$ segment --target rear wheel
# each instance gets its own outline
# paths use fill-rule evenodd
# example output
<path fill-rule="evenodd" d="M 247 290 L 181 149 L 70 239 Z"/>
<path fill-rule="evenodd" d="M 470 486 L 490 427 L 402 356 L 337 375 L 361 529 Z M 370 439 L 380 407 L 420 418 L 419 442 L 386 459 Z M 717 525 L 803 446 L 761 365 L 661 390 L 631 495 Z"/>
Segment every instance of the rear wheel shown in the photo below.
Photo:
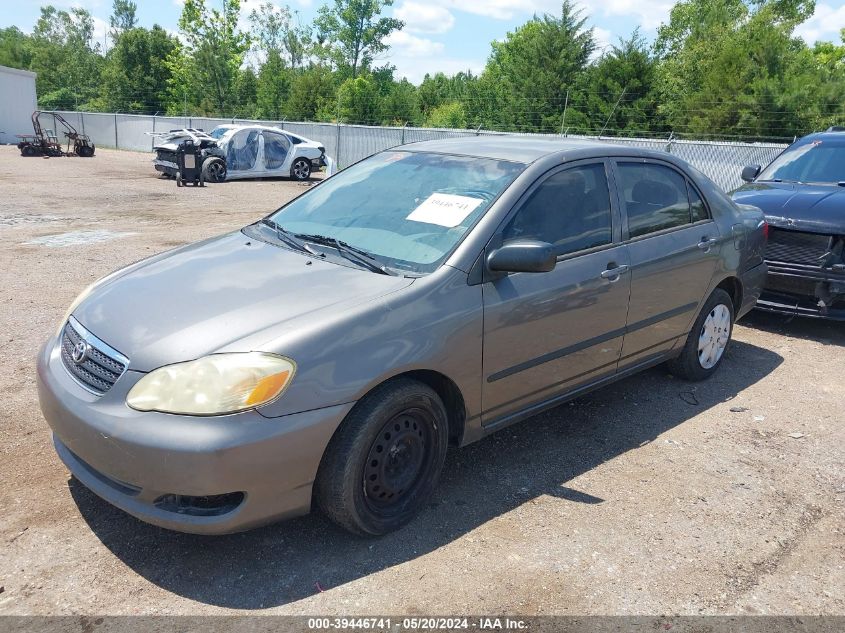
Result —
<path fill-rule="evenodd" d="M 95 152 L 94 147 L 90 145 L 80 145 L 77 150 L 77 155 L 81 157 L 93 157 Z"/>
<path fill-rule="evenodd" d="M 707 379 L 719 368 L 731 338 L 734 315 L 732 298 L 723 289 L 716 289 L 706 301 L 689 334 L 688 338 L 680 355 L 667 363 L 669 370 L 674 374 L 688 380 L 697 381 Z"/>
<path fill-rule="evenodd" d="M 30 145 L 25 145 L 21 150 L 22 156 L 28 157 L 32 157 L 37 154 L 36 150 Z"/>
<path fill-rule="evenodd" d="M 311 164 L 309 160 L 301 158 L 294 160 L 291 170 L 291 175 L 295 180 L 304 181 L 309 179 L 311 174 Z"/>
<path fill-rule="evenodd" d="M 432 389 L 413 380 L 403 378 L 390 381 L 379 387 L 357 404 L 343 422 L 331 440 L 322 460 L 315 483 L 314 494 L 318 507 L 333 521 L 351 532 L 362 535 L 382 535 L 397 529 L 411 520 L 426 502 L 436 486 L 445 457 L 448 440 L 447 415 L 442 401 Z"/>

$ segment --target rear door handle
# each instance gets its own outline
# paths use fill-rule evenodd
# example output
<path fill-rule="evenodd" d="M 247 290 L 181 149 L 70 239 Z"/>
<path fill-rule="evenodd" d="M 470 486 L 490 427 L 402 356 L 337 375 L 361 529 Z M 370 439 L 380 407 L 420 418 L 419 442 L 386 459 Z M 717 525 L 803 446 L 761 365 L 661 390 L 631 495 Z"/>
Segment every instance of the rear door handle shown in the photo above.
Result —
<path fill-rule="evenodd" d="M 717 243 L 717 238 L 709 238 L 705 236 L 698 244 L 698 248 L 705 251 L 709 251 L 711 247 Z"/>
<path fill-rule="evenodd" d="M 609 281 L 614 282 L 618 280 L 621 275 L 628 271 L 629 267 L 628 265 L 621 265 L 616 267 L 607 269 L 601 272 L 600 277 Z"/>

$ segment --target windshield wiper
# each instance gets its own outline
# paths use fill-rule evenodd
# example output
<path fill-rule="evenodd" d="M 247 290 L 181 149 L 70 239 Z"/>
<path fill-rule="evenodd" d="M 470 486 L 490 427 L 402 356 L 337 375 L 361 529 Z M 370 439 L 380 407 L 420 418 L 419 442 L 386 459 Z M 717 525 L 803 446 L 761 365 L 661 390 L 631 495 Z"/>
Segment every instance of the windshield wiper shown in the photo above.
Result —
<path fill-rule="evenodd" d="M 321 235 L 303 234 L 296 234 L 296 237 L 315 243 L 333 247 L 343 256 L 349 260 L 362 265 L 372 271 L 382 274 L 391 275 L 396 274 L 389 270 L 383 264 L 379 263 L 378 259 L 365 250 L 352 246 L 347 243 L 336 238 Z"/>
<path fill-rule="evenodd" d="M 276 222 L 272 220 L 264 219 L 261 222 L 275 230 L 277 238 L 284 243 L 299 251 L 312 255 L 316 255 L 316 253 L 304 243 L 298 240 L 293 234 L 286 230 Z"/>

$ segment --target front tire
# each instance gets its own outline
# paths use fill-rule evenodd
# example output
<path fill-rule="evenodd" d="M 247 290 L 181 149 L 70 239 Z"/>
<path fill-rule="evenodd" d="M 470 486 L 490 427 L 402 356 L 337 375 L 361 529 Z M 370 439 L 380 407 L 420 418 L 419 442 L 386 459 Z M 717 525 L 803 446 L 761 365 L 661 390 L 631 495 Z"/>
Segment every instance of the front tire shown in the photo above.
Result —
<path fill-rule="evenodd" d="M 667 363 L 670 372 L 677 376 L 692 381 L 700 381 L 708 378 L 714 374 L 720 365 L 731 339 L 734 316 L 734 309 L 731 297 L 724 290 L 716 288 L 706 301 L 689 334 L 681 354 Z"/>
<path fill-rule="evenodd" d="M 205 182 L 219 183 L 225 181 L 227 173 L 226 163 L 221 158 L 207 158 L 203 164 L 201 172 Z"/>
<path fill-rule="evenodd" d="M 300 158 L 295 160 L 291 168 L 291 175 L 295 180 L 302 181 L 306 181 L 310 178 L 311 172 L 311 162 L 306 159 Z"/>
<path fill-rule="evenodd" d="M 428 386 L 408 378 L 398 378 L 379 386 L 358 403 L 346 417 L 329 443 L 320 465 L 314 486 L 314 495 L 318 508 L 335 523 L 355 534 L 366 536 L 384 535 L 408 523 L 429 499 L 436 486 L 445 458 L 448 441 L 447 413 L 439 396 Z"/>

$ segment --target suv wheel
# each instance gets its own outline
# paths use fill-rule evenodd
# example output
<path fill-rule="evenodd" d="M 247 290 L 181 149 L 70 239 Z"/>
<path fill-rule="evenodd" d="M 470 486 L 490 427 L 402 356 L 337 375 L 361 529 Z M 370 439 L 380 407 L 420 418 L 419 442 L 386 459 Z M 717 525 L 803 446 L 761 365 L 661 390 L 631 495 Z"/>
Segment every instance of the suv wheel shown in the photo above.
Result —
<path fill-rule="evenodd" d="M 447 413 L 439 396 L 429 387 L 414 380 L 399 378 L 381 385 L 358 403 L 345 419 L 331 440 L 324 455 L 315 481 L 314 494 L 318 507 L 333 521 L 351 532 L 361 535 L 382 535 L 395 530 L 409 522 L 426 502 L 435 488 L 444 462 L 448 440 Z"/>

